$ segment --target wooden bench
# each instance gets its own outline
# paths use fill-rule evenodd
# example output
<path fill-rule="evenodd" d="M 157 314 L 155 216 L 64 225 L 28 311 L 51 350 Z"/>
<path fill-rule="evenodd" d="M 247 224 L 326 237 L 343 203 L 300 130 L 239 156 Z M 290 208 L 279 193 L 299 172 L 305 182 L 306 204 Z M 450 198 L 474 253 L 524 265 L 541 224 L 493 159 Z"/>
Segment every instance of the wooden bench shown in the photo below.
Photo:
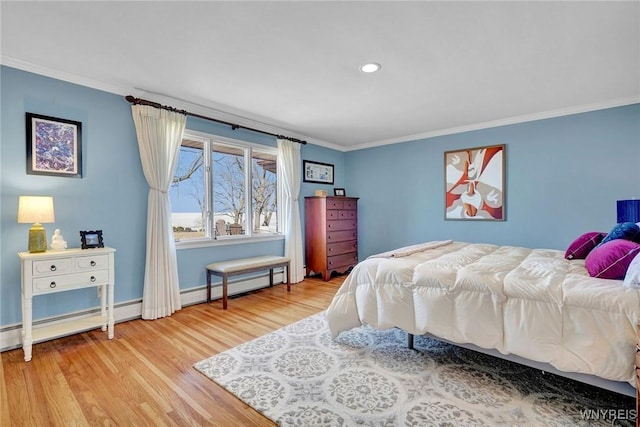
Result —
<path fill-rule="evenodd" d="M 290 260 L 282 256 L 260 256 L 250 258 L 238 259 L 212 263 L 206 266 L 207 286 L 207 303 L 211 303 L 211 275 L 222 276 L 223 305 L 223 309 L 227 310 L 228 290 L 228 277 L 238 275 L 265 270 L 269 269 L 269 287 L 273 286 L 273 269 L 279 267 L 286 267 L 286 276 L 287 292 L 290 292 Z"/>

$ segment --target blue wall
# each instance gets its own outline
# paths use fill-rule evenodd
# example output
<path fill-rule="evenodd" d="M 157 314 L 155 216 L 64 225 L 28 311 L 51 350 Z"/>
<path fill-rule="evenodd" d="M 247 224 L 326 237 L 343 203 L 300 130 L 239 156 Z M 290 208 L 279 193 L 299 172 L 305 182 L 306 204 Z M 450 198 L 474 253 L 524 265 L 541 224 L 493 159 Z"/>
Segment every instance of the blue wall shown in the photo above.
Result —
<path fill-rule="evenodd" d="M 574 238 L 585 231 L 609 231 L 616 221 L 616 199 L 640 198 L 640 103 L 635 105 L 444 136 L 362 150 L 346 152 L 345 159 L 347 190 L 359 196 L 359 255 L 361 259 L 375 253 L 406 245 L 432 240 L 446 239 L 534 247 L 565 249 Z M 506 222 L 444 221 L 444 151 L 506 143 Z"/>
<path fill-rule="evenodd" d="M 56 223 L 45 225 L 49 240 L 55 228 L 59 228 L 71 248 L 80 246 L 79 230 L 103 229 L 105 245 L 117 248 L 115 303 L 140 300 L 142 296 L 145 257 L 146 221 L 148 187 L 142 171 L 130 104 L 121 96 L 2 66 L 0 70 L 1 116 L 0 169 L 0 327 L 21 323 L 19 252 L 27 250 L 29 224 L 17 224 L 17 204 L 19 195 L 50 195 L 54 197 Z M 84 174 L 82 179 L 26 175 L 25 111 L 82 122 Z M 235 257 L 283 253 L 283 240 L 260 243 L 178 250 L 178 270 L 181 290 L 205 285 L 204 265 L 216 260 L 230 259 Z M 94 289 L 40 296 L 34 307 L 34 319 L 96 307 L 99 303 Z M 276 146 L 275 138 L 244 130 L 233 131 L 229 126 L 189 117 L 187 128 L 271 146 Z M 336 186 L 343 186 L 343 153 L 334 150 L 309 145 L 302 147 L 302 158 L 336 164 Z M 312 195 L 317 185 L 303 184 L 300 205 L 303 206 L 303 195 Z"/>
<path fill-rule="evenodd" d="M 325 189 L 331 195 L 334 187 L 345 187 L 348 195 L 359 197 L 359 248 L 361 258 L 387 249 L 434 239 L 452 239 L 564 249 L 573 238 L 584 231 L 609 229 L 616 220 L 615 200 L 640 196 L 640 173 L 637 162 L 640 157 L 640 105 L 617 108 L 343 153 L 338 151 L 309 144 L 302 147 L 302 159 L 335 164 L 335 186 L 302 182 L 300 206 L 304 207 L 304 196 L 312 195 L 316 189 Z M 80 246 L 79 230 L 103 229 L 106 245 L 116 248 L 116 303 L 139 300 L 142 294 L 144 271 L 147 197 L 148 189 L 141 167 L 130 105 L 120 96 L 5 67 L 0 67 L 1 116 L 0 169 L 0 327 L 21 323 L 19 252 L 26 250 L 29 225 L 16 223 L 18 195 L 53 195 L 56 212 L 56 223 L 45 225 L 50 236 L 55 228 L 60 228 L 71 248 Z M 506 143 L 507 177 L 505 222 L 444 221 L 443 152 L 449 150 Z M 26 175 L 25 111 L 80 121 L 83 125 L 84 177 L 80 179 Z M 283 242 L 278 240 L 270 242 L 178 250 L 180 289 L 204 286 L 204 265 L 212 261 L 244 256 L 283 253 Z M 34 319 L 94 307 L 99 303 L 94 290 L 42 296 L 34 308 Z M 274 138 L 189 117 L 187 128 L 271 146 L 276 144 Z"/>

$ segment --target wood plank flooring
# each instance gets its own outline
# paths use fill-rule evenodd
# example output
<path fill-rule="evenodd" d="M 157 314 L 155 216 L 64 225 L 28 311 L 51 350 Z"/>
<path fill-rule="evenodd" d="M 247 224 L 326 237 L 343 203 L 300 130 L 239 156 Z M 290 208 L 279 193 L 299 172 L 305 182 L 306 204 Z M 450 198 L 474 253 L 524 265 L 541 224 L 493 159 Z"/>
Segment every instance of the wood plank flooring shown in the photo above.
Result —
<path fill-rule="evenodd" d="M 326 282 L 314 277 L 292 286 L 291 292 L 287 294 L 285 284 L 255 291 L 245 296 L 229 300 L 229 309 L 223 312 L 221 300 L 186 307 L 169 317 L 153 321 L 135 320 L 116 324 L 114 340 L 107 339 L 100 329 L 33 345 L 33 361 L 24 362 L 22 349 L 3 352 L 0 359 L 0 422 L 1 426 L 218 426 L 274 426 L 272 422 L 195 370 L 192 365 L 196 362 L 309 316 L 325 309 L 346 276 L 337 276 Z"/>

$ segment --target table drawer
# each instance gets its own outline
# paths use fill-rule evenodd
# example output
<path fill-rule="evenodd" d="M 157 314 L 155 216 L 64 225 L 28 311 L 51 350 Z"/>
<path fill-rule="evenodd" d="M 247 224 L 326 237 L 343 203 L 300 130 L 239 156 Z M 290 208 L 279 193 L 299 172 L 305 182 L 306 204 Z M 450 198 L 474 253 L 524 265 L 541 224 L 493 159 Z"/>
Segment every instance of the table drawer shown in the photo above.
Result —
<path fill-rule="evenodd" d="M 352 241 L 347 241 L 332 243 L 327 244 L 327 255 L 330 256 L 338 255 L 350 252 L 357 252 L 357 240 L 350 240 Z"/>
<path fill-rule="evenodd" d="M 108 255 L 95 255 L 93 256 L 84 256 L 75 258 L 75 266 L 78 271 L 94 269 L 100 269 L 105 268 L 109 265 L 109 260 Z"/>
<path fill-rule="evenodd" d="M 357 264 L 358 260 L 357 252 L 351 252 L 353 253 L 348 253 L 335 256 L 328 257 L 328 270 L 340 267 L 348 266 Z"/>
<path fill-rule="evenodd" d="M 37 278 L 33 280 L 33 293 L 42 293 L 48 291 L 59 290 L 65 288 L 69 288 L 78 287 L 82 285 L 89 284 L 92 286 L 96 283 L 108 283 L 108 270 L 97 270 L 97 271 L 45 277 Z"/>
<path fill-rule="evenodd" d="M 62 274 L 71 273 L 73 266 L 73 258 L 61 258 L 59 259 L 54 259 L 38 261 L 34 261 L 32 264 L 32 273 L 34 277 L 39 276 L 55 274 Z"/>

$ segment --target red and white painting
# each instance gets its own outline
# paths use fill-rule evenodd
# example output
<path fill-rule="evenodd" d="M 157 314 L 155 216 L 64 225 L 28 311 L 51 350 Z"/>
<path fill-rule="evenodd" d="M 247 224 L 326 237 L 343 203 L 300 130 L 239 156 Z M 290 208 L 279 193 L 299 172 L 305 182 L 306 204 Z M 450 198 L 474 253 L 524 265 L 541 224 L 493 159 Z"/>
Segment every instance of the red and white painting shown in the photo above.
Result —
<path fill-rule="evenodd" d="M 445 152 L 445 220 L 482 220 L 505 221 L 505 207 L 505 145 L 496 145 Z"/>

